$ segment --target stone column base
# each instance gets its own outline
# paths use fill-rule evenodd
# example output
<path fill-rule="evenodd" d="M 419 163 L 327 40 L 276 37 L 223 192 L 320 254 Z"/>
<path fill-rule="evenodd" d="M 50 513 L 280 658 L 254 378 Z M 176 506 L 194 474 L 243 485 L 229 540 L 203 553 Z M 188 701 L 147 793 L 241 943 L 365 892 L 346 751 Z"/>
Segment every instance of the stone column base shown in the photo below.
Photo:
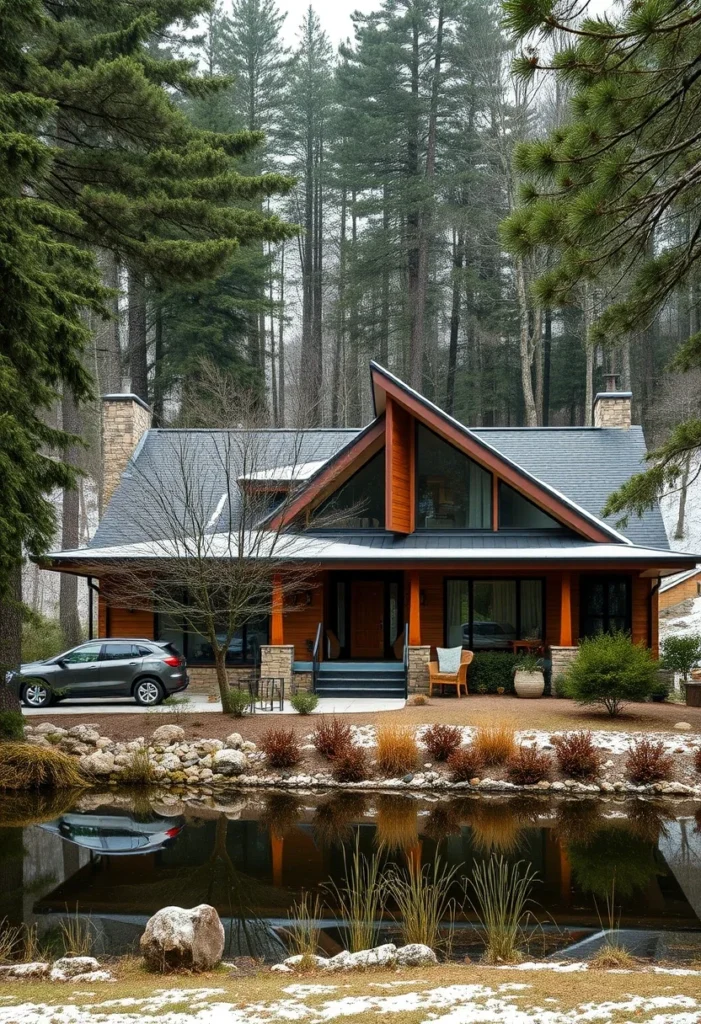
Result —
<path fill-rule="evenodd" d="M 551 691 L 553 696 L 561 696 L 561 682 L 575 658 L 578 652 L 578 647 L 574 646 L 550 646 L 550 653 L 552 667 L 551 670 Z"/>
<path fill-rule="evenodd" d="M 428 664 L 430 660 L 431 645 L 427 646 L 410 646 L 408 650 L 408 693 L 427 693 L 429 688 Z"/>
<path fill-rule="evenodd" d="M 286 694 L 290 694 L 293 676 L 294 645 L 262 645 L 260 649 L 261 653 L 261 664 L 260 673 L 262 678 L 284 678 Z"/>

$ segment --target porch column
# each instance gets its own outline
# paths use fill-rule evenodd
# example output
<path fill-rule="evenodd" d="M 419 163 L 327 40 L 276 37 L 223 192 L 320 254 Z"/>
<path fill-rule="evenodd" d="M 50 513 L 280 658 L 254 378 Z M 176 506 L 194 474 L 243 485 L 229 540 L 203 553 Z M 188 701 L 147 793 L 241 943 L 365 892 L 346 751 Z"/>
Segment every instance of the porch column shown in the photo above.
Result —
<path fill-rule="evenodd" d="M 274 646 L 282 645 L 284 643 L 283 634 L 283 600 L 282 583 L 280 575 L 276 574 L 273 578 L 271 612 L 271 629 L 270 644 Z"/>
<path fill-rule="evenodd" d="M 419 646 L 421 642 L 420 611 L 420 596 L 419 577 L 418 572 L 411 572 L 409 579 L 409 646 Z"/>
<path fill-rule="evenodd" d="M 561 598 L 560 621 L 560 639 L 559 646 L 564 647 L 572 647 L 572 621 L 571 598 L 571 574 L 568 572 L 563 572 L 561 578 Z"/>

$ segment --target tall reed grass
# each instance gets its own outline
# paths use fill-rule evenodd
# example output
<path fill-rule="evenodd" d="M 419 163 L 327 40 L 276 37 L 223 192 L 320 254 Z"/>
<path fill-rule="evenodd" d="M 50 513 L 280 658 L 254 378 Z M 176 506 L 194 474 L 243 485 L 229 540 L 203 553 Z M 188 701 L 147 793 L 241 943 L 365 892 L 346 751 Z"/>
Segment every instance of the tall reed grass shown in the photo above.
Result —
<path fill-rule="evenodd" d="M 485 959 L 488 963 L 505 962 L 514 962 L 520 959 L 522 946 L 526 940 L 525 930 L 532 915 L 529 908 L 532 903 L 530 895 L 536 876 L 530 865 L 520 861 L 512 865 L 501 856 L 492 855 L 490 859 L 477 865 L 467 883 L 472 891 L 468 898 L 481 926 L 485 944 Z"/>
<path fill-rule="evenodd" d="M 95 937 L 95 928 L 90 916 L 80 915 L 78 903 L 73 914 L 69 913 L 66 907 L 66 914 L 62 919 L 59 927 L 61 939 L 65 955 L 70 956 L 88 956 L 92 954 Z"/>
<path fill-rule="evenodd" d="M 386 898 L 385 887 L 380 874 L 380 856 L 378 852 L 368 857 L 361 853 L 358 835 L 351 858 L 343 849 L 344 879 L 340 885 L 333 881 L 326 884 L 325 888 L 336 905 L 347 935 L 347 948 L 351 953 L 375 947 L 377 935 L 377 924 L 383 912 Z"/>
<path fill-rule="evenodd" d="M 444 865 L 437 856 L 432 866 L 426 865 L 421 869 L 410 867 L 405 873 L 391 872 L 386 879 L 387 894 L 394 901 L 402 940 L 404 944 L 422 943 L 434 950 L 445 950 L 452 930 L 451 925 L 455 918 L 456 902 L 451 895 L 451 888 L 456 878 L 458 868 Z"/>
<path fill-rule="evenodd" d="M 610 892 L 605 896 L 607 926 L 605 925 L 597 906 L 597 913 L 602 931 L 606 935 L 600 948 L 590 962 L 592 967 L 606 970 L 629 969 L 635 965 L 636 959 L 620 941 L 620 914 L 616 916 L 615 903 L 615 873 L 614 875 Z"/>
<path fill-rule="evenodd" d="M 389 724 L 378 727 L 376 731 L 376 758 L 379 769 L 390 777 L 395 777 L 415 769 L 418 763 L 419 751 L 412 727 L 395 724 Z"/>
<path fill-rule="evenodd" d="M 483 764 L 488 766 L 506 763 L 516 750 L 515 729 L 510 724 L 497 722 L 492 725 L 484 725 L 477 728 L 472 740 L 472 745 Z"/>
<path fill-rule="evenodd" d="M 286 930 L 291 955 L 300 955 L 304 957 L 312 957 L 318 953 L 321 931 L 320 922 L 322 915 L 322 905 L 318 895 L 313 896 L 305 891 L 300 900 L 293 903 L 288 913 L 290 922 Z"/>
<path fill-rule="evenodd" d="M 40 943 L 36 924 L 28 925 L 24 923 L 16 926 L 10 924 L 6 918 L 0 921 L 0 964 L 23 962 L 34 962 L 47 959 L 47 955 Z"/>

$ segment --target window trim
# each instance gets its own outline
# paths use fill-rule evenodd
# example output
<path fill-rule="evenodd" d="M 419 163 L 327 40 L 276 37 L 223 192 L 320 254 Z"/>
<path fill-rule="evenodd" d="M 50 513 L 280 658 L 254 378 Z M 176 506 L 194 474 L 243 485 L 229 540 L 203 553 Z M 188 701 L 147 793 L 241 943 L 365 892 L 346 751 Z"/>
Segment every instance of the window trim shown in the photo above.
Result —
<path fill-rule="evenodd" d="M 414 494 L 415 532 L 435 533 L 442 536 L 460 533 L 473 533 L 481 535 L 493 532 L 494 510 L 494 472 L 484 466 L 471 456 L 463 452 L 449 441 L 442 437 L 427 425 L 416 418 L 414 428 Z M 419 431 L 421 427 L 452 449 L 468 461 L 473 463 L 489 476 L 490 480 L 489 493 L 489 508 L 488 525 L 484 527 L 458 527 L 453 530 L 419 526 L 419 469 L 418 465 L 419 455 Z"/>
<path fill-rule="evenodd" d="M 605 611 L 601 617 L 604 621 L 603 633 L 610 633 L 610 620 L 608 584 L 612 582 L 624 582 L 627 588 L 625 617 L 626 625 L 623 631 L 631 636 L 633 623 L 632 618 L 633 594 L 632 575 L 623 573 L 601 573 L 591 574 L 581 573 L 579 587 L 579 633 L 581 638 L 598 634 L 585 634 L 584 625 L 586 618 L 591 617 L 587 614 L 585 601 L 587 586 L 592 584 L 601 583 L 605 584 L 604 591 L 604 597 Z"/>
<path fill-rule="evenodd" d="M 547 577 L 527 575 L 528 576 L 445 576 L 443 583 L 443 645 L 448 646 L 448 582 L 468 582 L 469 622 L 469 650 L 474 651 L 474 638 L 473 634 L 474 614 L 474 583 L 505 582 L 516 582 L 516 633 L 521 634 L 521 590 L 520 583 L 525 582 L 540 582 L 541 586 L 542 646 L 547 647 L 546 633 L 547 585 Z M 489 653 L 490 649 L 484 649 L 484 653 Z M 492 650 L 499 651 L 498 647 Z"/>

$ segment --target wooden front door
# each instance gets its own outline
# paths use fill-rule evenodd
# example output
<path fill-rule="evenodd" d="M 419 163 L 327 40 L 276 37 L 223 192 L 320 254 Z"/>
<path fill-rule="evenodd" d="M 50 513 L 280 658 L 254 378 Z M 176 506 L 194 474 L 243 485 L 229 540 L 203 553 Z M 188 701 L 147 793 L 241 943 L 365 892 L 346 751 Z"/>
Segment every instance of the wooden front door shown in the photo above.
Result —
<path fill-rule="evenodd" d="M 385 653 L 384 628 L 385 600 L 385 585 L 383 580 L 365 580 L 359 579 L 351 581 L 351 623 L 351 657 L 364 658 L 383 658 Z"/>

